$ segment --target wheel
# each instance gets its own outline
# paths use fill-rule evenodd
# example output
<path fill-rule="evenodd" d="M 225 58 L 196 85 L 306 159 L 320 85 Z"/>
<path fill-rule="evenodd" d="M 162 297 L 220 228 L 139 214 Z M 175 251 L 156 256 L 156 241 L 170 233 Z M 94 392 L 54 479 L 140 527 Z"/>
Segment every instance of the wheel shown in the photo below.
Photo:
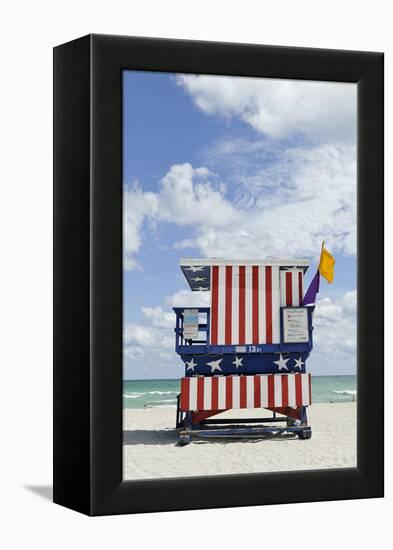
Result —
<path fill-rule="evenodd" d="M 191 443 L 191 437 L 188 435 L 180 435 L 178 441 L 178 445 L 181 446 L 185 446 Z"/>
<path fill-rule="evenodd" d="M 311 430 L 303 430 L 298 433 L 299 440 L 300 439 L 304 440 L 308 439 L 311 439 L 312 435 L 312 434 Z"/>

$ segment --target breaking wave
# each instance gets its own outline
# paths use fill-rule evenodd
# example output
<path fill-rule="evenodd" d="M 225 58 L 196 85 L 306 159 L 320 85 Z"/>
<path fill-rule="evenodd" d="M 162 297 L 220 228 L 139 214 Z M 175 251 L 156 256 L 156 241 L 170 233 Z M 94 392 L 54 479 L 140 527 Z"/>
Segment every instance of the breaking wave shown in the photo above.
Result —
<path fill-rule="evenodd" d="M 177 401 L 176 399 L 165 399 L 163 400 L 155 401 L 151 401 L 150 404 L 154 404 L 167 403 L 173 403 Z"/>
<path fill-rule="evenodd" d="M 180 392 L 176 391 L 159 391 L 155 390 L 157 391 L 143 392 L 137 392 L 125 393 L 123 394 L 123 398 L 128 399 L 133 399 L 144 396 L 155 395 L 176 395 Z"/>
<path fill-rule="evenodd" d="M 139 397 L 143 394 L 137 393 L 129 394 L 125 393 L 124 395 L 123 393 L 123 398 L 128 399 L 134 399 Z"/>
<path fill-rule="evenodd" d="M 180 392 L 176 391 L 149 391 L 151 392 L 146 392 L 146 395 L 150 394 L 153 395 L 162 395 L 177 394 Z"/>
<path fill-rule="evenodd" d="M 333 390 L 332 393 L 337 394 L 341 394 L 355 396 L 357 395 L 357 390 L 350 390 L 344 389 L 346 390 Z"/>

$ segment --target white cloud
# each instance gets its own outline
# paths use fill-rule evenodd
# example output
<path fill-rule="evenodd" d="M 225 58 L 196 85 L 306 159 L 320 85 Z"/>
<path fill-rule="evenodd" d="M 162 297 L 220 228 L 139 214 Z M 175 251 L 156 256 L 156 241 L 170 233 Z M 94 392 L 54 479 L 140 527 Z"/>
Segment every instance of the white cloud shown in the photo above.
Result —
<path fill-rule="evenodd" d="M 125 378 L 133 377 L 148 377 L 161 376 L 162 372 L 170 367 L 181 364 L 178 359 L 174 351 L 175 341 L 173 326 L 164 328 L 150 324 L 126 323 L 124 326 L 123 337 Z"/>
<path fill-rule="evenodd" d="M 194 168 L 188 163 L 173 165 L 161 180 L 159 192 L 144 192 L 138 183 L 126 187 L 124 194 L 124 270 L 138 269 L 139 265 L 134 257 L 140 248 L 142 240 L 142 227 L 145 220 L 167 222 L 185 226 L 193 226 L 207 222 L 213 227 L 221 227 L 234 222 L 237 217 L 237 212 L 225 197 L 223 184 L 205 167 Z"/>
<path fill-rule="evenodd" d="M 134 349 L 138 348 L 137 355 L 147 348 L 150 352 L 153 348 L 160 351 L 174 350 L 174 341 L 175 313 L 170 309 L 173 307 L 205 307 L 210 305 L 210 292 L 194 292 L 188 289 L 180 289 L 172 295 L 167 296 L 164 300 L 165 306 L 171 310 L 167 311 L 161 305 L 153 307 L 146 306 L 142 306 L 141 310 L 143 315 L 146 320 L 146 324 L 136 323 L 126 323 L 124 327 L 124 333 L 123 337 L 125 346 L 129 349 Z"/>
<path fill-rule="evenodd" d="M 294 147 L 283 151 L 272 161 L 238 187 L 230 200 L 225 188 L 215 175 L 204 168 L 194 168 L 188 163 L 172 166 L 162 180 L 158 193 L 148 192 L 144 193 L 137 184 L 125 191 L 125 269 L 134 269 L 137 265 L 134 256 L 141 246 L 141 229 L 145 219 L 177 224 L 189 228 L 188 236 L 172 245 L 179 249 L 190 247 L 197 248 L 203 257 L 253 258 L 273 255 L 311 256 L 317 252 L 323 239 L 332 251 L 352 255 L 356 254 L 356 150 L 351 146 L 320 145 L 312 148 Z"/>
<path fill-rule="evenodd" d="M 189 289 L 179 289 L 177 292 L 170 296 L 166 297 L 165 302 L 167 306 L 172 307 L 210 307 L 210 292 L 206 291 L 192 291 Z"/>
<path fill-rule="evenodd" d="M 180 225 L 194 225 L 208 219 L 210 224 L 214 226 L 224 226 L 231 222 L 235 213 L 231 204 L 225 198 L 222 192 L 222 187 L 219 183 L 215 183 L 215 177 L 206 167 L 194 168 L 188 163 L 173 165 L 161 181 L 161 189 L 159 194 L 160 208 L 158 214 L 159 219 L 171 222 L 175 222 Z"/>
<path fill-rule="evenodd" d="M 166 332 L 156 327 L 142 325 L 135 323 L 127 323 L 124 327 L 124 341 L 125 345 L 138 346 L 142 349 L 151 346 L 157 346 L 158 343 L 165 346 L 169 346 L 169 342 L 166 338 Z"/>
<path fill-rule="evenodd" d="M 158 209 L 158 199 L 155 193 L 148 192 L 144 192 L 138 182 L 135 182 L 131 185 L 126 186 L 123 195 L 123 246 L 124 250 L 123 259 L 123 266 L 125 270 L 130 270 L 137 269 L 139 266 L 135 259 L 135 255 L 139 250 L 142 242 L 141 227 L 145 217 L 152 217 L 156 216 Z"/>
<path fill-rule="evenodd" d="M 310 356 L 309 365 L 313 374 L 351 374 L 356 372 L 356 289 L 345 293 L 341 297 L 334 299 L 327 297 L 318 299 L 313 319 L 314 331 L 313 335 L 314 341 L 314 348 Z"/>
<path fill-rule="evenodd" d="M 224 117 L 228 119 L 237 118 L 249 125 L 256 131 L 274 138 L 283 138 L 293 134 L 301 134 L 322 140 L 349 141 L 354 142 L 356 134 L 356 85 L 342 83 L 237 77 L 200 75 L 178 75 L 175 80 L 190 96 L 197 107 L 206 114 Z"/>
<path fill-rule="evenodd" d="M 354 290 L 345 293 L 341 301 L 341 306 L 344 312 L 350 314 L 356 314 L 357 308 L 357 292 L 358 291 Z"/>
<path fill-rule="evenodd" d="M 353 146 L 337 147 L 330 145 L 323 145 L 312 148 L 297 147 L 285 151 L 265 168 L 259 170 L 257 174 L 238 189 L 232 204 L 234 212 L 231 223 L 223 226 L 210 223 L 210 219 L 220 215 L 220 208 L 212 210 L 211 215 L 198 227 L 193 236 L 175 243 L 177 248 L 188 247 L 198 247 L 202 256 L 211 256 L 241 258 L 264 257 L 270 255 L 310 256 L 319 250 L 322 239 L 334 251 L 353 256 L 356 252 L 356 155 Z M 278 179 L 283 185 L 276 184 Z"/>
<path fill-rule="evenodd" d="M 144 355 L 144 351 L 142 347 L 141 346 L 133 345 L 127 345 L 129 346 L 124 346 L 124 357 L 127 358 L 142 358 Z"/>
<path fill-rule="evenodd" d="M 173 328 L 175 325 L 175 312 L 165 312 L 160 305 L 155 307 L 142 307 L 143 316 L 150 321 L 154 327 L 165 328 Z"/>
<path fill-rule="evenodd" d="M 177 376 L 182 374 L 181 370 L 183 363 L 175 352 L 175 336 L 174 332 L 175 322 L 175 313 L 171 311 L 171 307 L 201 307 L 210 305 L 210 292 L 196 292 L 186 289 L 181 289 L 164 299 L 165 309 L 160 305 L 153 307 L 145 306 L 141 308 L 144 319 L 143 323 L 125 323 L 123 337 L 124 343 L 124 354 L 125 378 L 146 376 L 151 377 L 161 377 L 164 371 L 169 375 Z M 178 372 L 174 370 L 179 367 Z"/>

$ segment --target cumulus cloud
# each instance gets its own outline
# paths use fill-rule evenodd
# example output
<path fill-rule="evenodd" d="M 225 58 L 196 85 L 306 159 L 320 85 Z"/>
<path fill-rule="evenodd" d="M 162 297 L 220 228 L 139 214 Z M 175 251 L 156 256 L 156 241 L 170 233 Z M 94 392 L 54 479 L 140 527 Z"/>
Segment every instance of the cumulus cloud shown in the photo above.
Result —
<path fill-rule="evenodd" d="M 173 328 L 175 324 L 175 316 L 174 312 L 165 312 L 160 305 L 155 307 L 142 307 L 142 311 L 145 318 L 151 322 L 154 327 L 165 328 Z"/>
<path fill-rule="evenodd" d="M 346 292 L 343 297 L 341 301 L 341 305 L 343 312 L 355 315 L 357 310 L 357 291 L 355 290 L 351 290 L 353 291 Z"/>
<path fill-rule="evenodd" d="M 263 257 L 270 255 L 311 256 L 319 249 L 321 241 L 325 240 L 332 251 L 352 255 L 356 254 L 356 152 L 353 146 L 335 146 L 327 144 L 313 147 L 294 147 L 284 150 L 271 162 L 256 173 L 232 194 L 228 193 L 225 186 L 206 167 L 194 168 L 188 163 L 172 166 L 161 181 L 158 193 L 144 192 L 137 184 L 125 191 L 125 269 L 136 268 L 135 254 L 140 248 L 142 237 L 141 232 L 146 219 L 175 224 L 189 228 L 187 237 L 173 244 L 176 249 L 197 248 L 202 256 L 242 258 Z M 273 184 L 281 180 L 281 185 Z"/>
<path fill-rule="evenodd" d="M 164 221 L 175 222 L 180 225 L 192 225 L 200 223 L 204 220 L 209 220 L 209 224 L 215 227 L 224 226 L 232 221 L 234 213 L 233 205 L 223 196 L 224 187 L 219 182 L 215 182 L 216 177 L 205 167 L 193 168 L 191 164 L 185 163 L 178 165 L 173 165 L 161 181 L 161 189 L 158 196 L 160 207 L 158 214 L 159 219 Z M 212 215 L 213 211 L 217 215 Z"/>
<path fill-rule="evenodd" d="M 324 239 L 334 251 L 353 256 L 356 252 L 356 154 L 353 146 L 340 147 L 329 145 L 321 145 L 313 148 L 297 147 L 286 150 L 280 154 L 276 160 L 253 176 L 252 186 L 249 181 L 239 190 L 232 203 L 233 213 L 232 223 L 221 226 L 210 223 L 210 219 L 219 216 L 220 210 L 212 210 L 211 217 L 203 221 L 193 235 L 176 243 L 177 248 L 191 247 L 198 248 L 203 256 L 211 256 L 241 258 L 264 257 L 268 255 L 287 255 L 306 256 L 313 255 Z M 282 185 L 273 184 L 281 179 Z"/>
<path fill-rule="evenodd" d="M 124 343 L 127 345 L 138 346 L 142 349 L 148 347 L 155 347 L 160 346 L 169 349 L 171 345 L 167 332 L 160 329 L 160 328 L 149 325 L 143 325 L 135 323 L 126 323 L 124 327 Z"/>
<path fill-rule="evenodd" d="M 328 297 L 320 298 L 317 302 L 313 320 L 314 330 L 314 348 L 309 360 L 309 365 L 314 373 L 333 374 L 351 374 L 356 372 L 356 290 L 352 290 L 335 299 Z"/>
<path fill-rule="evenodd" d="M 139 268 L 135 256 L 141 247 L 143 226 L 146 220 L 166 222 L 186 226 L 192 226 L 207 221 L 211 227 L 222 227 L 236 220 L 238 214 L 229 201 L 225 198 L 223 185 L 214 174 L 204 167 L 193 168 L 190 163 L 172 165 L 160 182 L 159 192 L 144 192 L 138 182 L 125 186 L 123 207 L 124 231 L 124 256 L 123 263 L 125 271 Z"/>
<path fill-rule="evenodd" d="M 210 291 L 192 291 L 189 289 L 179 289 L 177 292 L 170 296 L 166 297 L 165 302 L 167 306 L 172 307 L 210 307 Z"/>
<path fill-rule="evenodd" d="M 124 356 L 125 359 L 129 359 L 127 358 L 134 359 L 136 358 L 141 359 L 144 355 L 144 351 L 142 346 L 136 345 L 126 345 L 128 346 L 124 346 L 123 350 Z"/>
<path fill-rule="evenodd" d="M 202 307 L 210 305 L 210 292 L 194 292 L 188 289 L 180 289 L 174 293 L 164 298 L 163 302 L 164 306 L 158 305 L 154 307 L 142 306 L 143 321 L 138 323 L 125 323 L 123 332 L 125 377 L 154 376 L 161 377 L 164 368 L 169 375 L 172 371 L 174 377 L 181 374 L 181 370 L 177 371 L 173 369 L 182 368 L 182 363 L 175 351 L 175 337 L 174 333 L 175 321 L 175 314 L 171 307 Z"/>
<path fill-rule="evenodd" d="M 166 368 L 171 366 L 170 358 L 172 358 L 172 365 L 178 364 L 174 350 L 174 340 L 173 325 L 170 327 L 163 327 L 151 324 L 125 323 L 123 333 L 123 353 L 126 378 L 132 373 L 132 377 L 138 377 L 143 375 L 154 376 L 155 370 L 161 373 L 164 366 Z"/>
<path fill-rule="evenodd" d="M 346 141 L 354 142 L 356 134 L 356 85 L 352 84 L 293 80 L 201 75 L 178 75 L 175 80 L 190 96 L 195 105 L 204 113 L 229 119 L 236 118 L 251 126 L 255 131 L 275 139 L 286 137 L 293 134 L 299 134 L 323 140 Z"/>
<path fill-rule="evenodd" d="M 135 258 L 135 254 L 139 251 L 142 242 L 141 227 L 143 222 L 146 217 L 154 218 L 158 211 L 158 199 L 155 193 L 149 192 L 144 192 L 138 182 L 134 182 L 133 184 L 125 186 L 123 197 L 123 247 L 124 251 L 123 258 L 123 266 L 125 270 L 130 270 L 137 269 L 139 266 Z"/>

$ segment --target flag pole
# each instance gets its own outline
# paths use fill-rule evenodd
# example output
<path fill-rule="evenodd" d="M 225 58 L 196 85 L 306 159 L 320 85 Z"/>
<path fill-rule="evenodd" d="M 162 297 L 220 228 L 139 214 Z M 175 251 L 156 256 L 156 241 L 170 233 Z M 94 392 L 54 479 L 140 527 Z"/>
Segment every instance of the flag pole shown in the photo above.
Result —
<path fill-rule="evenodd" d="M 318 267 L 318 272 L 319 270 L 319 268 L 321 264 L 322 256 L 325 242 L 323 239 L 321 247 L 320 260 Z"/>

